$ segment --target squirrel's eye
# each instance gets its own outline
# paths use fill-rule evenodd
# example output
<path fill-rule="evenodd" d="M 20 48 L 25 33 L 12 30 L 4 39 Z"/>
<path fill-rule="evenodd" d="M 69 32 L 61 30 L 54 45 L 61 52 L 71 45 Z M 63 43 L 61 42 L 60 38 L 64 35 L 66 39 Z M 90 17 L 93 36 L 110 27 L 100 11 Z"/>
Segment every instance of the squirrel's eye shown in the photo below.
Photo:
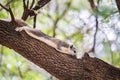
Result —
<path fill-rule="evenodd" d="M 73 52 L 76 53 L 76 51 Z"/>

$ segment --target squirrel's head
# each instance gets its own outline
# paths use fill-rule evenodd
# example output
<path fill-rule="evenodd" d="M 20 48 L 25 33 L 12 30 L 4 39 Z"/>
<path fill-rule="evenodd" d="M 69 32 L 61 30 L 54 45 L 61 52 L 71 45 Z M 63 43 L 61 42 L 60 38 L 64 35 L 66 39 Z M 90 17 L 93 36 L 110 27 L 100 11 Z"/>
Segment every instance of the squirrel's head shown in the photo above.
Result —
<path fill-rule="evenodd" d="M 69 48 L 70 51 L 69 52 L 73 55 L 75 55 L 77 53 L 76 48 L 72 45 L 70 45 Z"/>

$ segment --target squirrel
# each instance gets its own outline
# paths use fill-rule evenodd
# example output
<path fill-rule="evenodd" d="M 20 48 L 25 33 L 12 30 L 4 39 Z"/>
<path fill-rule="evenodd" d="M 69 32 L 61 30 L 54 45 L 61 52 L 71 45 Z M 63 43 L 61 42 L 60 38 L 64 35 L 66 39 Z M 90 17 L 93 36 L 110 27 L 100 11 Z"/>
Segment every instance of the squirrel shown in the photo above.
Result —
<path fill-rule="evenodd" d="M 21 32 L 21 31 L 25 31 L 28 35 L 36 39 L 41 41 L 54 48 L 58 51 L 64 53 L 75 56 L 76 54 L 76 48 L 72 45 L 66 42 L 52 37 L 47 35 L 40 31 L 36 29 L 31 28 L 27 26 L 22 26 L 24 27 L 18 27 L 14 30 Z"/>

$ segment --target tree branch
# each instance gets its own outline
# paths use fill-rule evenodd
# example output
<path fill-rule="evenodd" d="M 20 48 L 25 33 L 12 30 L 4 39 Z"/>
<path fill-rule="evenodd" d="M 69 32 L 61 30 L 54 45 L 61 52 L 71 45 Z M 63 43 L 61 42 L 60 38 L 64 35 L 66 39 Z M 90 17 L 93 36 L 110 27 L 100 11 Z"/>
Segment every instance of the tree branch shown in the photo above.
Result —
<path fill-rule="evenodd" d="M 95 6 L 94 0 L 88 0 L 92 9 L 92 10 L 96 10 L 96 4 Z"/>
<path fill-rule="evenodd" d="M 38 10 L 52 0 L 38 0 L 37 4 L 38 3 L 39 4 L 34 7 L 33 6 L 35 2 L 35 0 L 33 0 L 31 5 L 30 6 L 29 8 L 29 0 L 27 0 L 27 4 L 26 5 L 26 0 L 23 0 L 24 11 L 23 12 L 22 19 L 25 20 L 29 17 L 27 16 L 36 16 L 37 14 L 33 11 L 36 10 L 37 11 Z"/>
<path fill-rule="evenodd" d="M 26 5 L 26 0 L 23 0 L 24 9 L 22 17 L 23 20 L 25 20 L 29 17 L 27 16 L 34 16 L 33 21 L 33 25 L 34 29 L 36 26 L 36 22 L 37 14 L 40 13 L 36 10 L 38 10 L 49 2 L 52 0 L 38 0 L 37 3 L 37 4 L 34 8 L 33 6 L 35 2 L 35 0 L 33 0 L 31 5 L 30 6 L 29 8 L 29 0 L 27 0 L 27 4 Z"/>
<path fill-rule="evenodd" d="M 38 5 L 37 5 L 32 9 L 34 10 L 38 10 L 52 0 L 38 0 L 38 3 L 37 1 Z"/>
<path fill-rule="evenodd" d="M 26 34 L 24 31 L 20 32 L 15 31 L 15 28 L 21 25 L 25 26 L 24 25 L 17 21 L 15 23 L 11 22 L 7 22 L 7 21 L 0 20 L 0 44 L 1 44 L 10 48 L 14 50 L 27 59 L 34 63 L 40 67 L 44 68 L 48 72 L 56 77 L 61 80 L 97 80 L 120 80 L 120 69 L 114 67 L 97 58 L 90 58 L 86 53 L 85 56 L 81 59 L 76 59 L 76 58 L 66 54 L 61 53 L 57 51 L 53 48 L 40 41 L 33 38 Z"/>
<path fill-rule="evenodd" d="M 9 10 L 0 3 L 0 6 L 7 11 L 9 11 Z"/>
<path fill-rule="evenodd" d="M 120 14 L 120 0 L 115 0 L 116 2 L 117 7 Z"/>
<path fill-rule="evenodd" d="M 13 13 L 9 5 L 9 9 L 8 9 L 5 7 L 0 3 L 0 6 L 4 9 L 10 13 L 11 17 L 11 21 L 13 21 L 14 23 L 15 19 Z"/>
<path fill-rule="evenodd" d="M 35 2 L 35 0 L 32 0 L 32 4 L 31 4 L 30 8 L 31 10 Z"/>
<path fill-rule="evenodd" d="M 4 5 L 6 6 L 11 5 L 9 4 L 15 0 L 11 0 L 9 1 Z M 3 8 L 0 8 L 0 12 L 2 9 Z"/>

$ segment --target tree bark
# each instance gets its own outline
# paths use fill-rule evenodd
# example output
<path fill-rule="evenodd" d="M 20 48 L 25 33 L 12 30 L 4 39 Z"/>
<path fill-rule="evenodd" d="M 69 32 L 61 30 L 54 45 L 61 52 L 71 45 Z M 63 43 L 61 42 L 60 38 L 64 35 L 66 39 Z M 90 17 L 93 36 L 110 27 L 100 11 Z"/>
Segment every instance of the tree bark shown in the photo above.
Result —
<path fill-rule="evenodd" d="M 0 44 L 1 44 L 10 48 L 14 50 L 27 59 L 34 63 L 40 67 L 44 68 L 48 72 L 56 77 L 61 80 L 120 80 L 120 69 L 116 68 L 113 66 L 108 64 L 101 60 L 97 58 L 93 58 L 89 57 L 86 53 L 85 56 L 81 59 L 76 59 L 75 57 L 65 54 L 61 53 L 57 51 L 53 48 L 38 40 L 31 37 L 24 32 L 25 31 L 19 32 L 15 31 L 15 28 L 20 26 L 22 25 L 17 22 L 11 22 L 0 20 Z"/>

